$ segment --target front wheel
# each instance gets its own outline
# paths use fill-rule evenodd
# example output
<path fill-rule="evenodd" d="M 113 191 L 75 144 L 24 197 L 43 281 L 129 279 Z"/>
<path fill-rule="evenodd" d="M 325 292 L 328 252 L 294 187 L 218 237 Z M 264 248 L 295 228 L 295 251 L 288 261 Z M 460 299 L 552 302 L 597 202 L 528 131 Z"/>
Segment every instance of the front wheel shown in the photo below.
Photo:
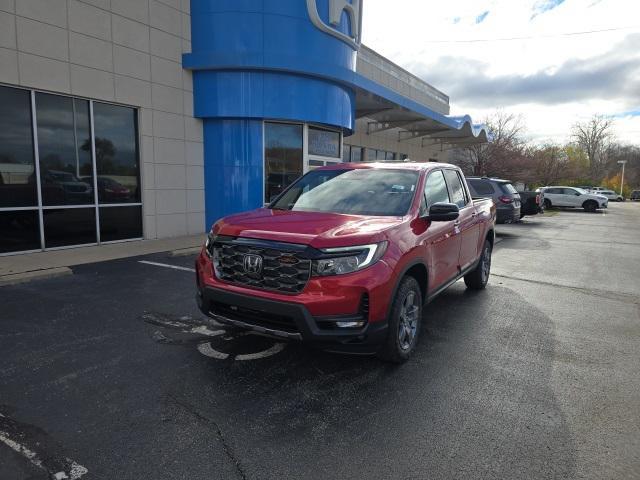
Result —
<path fill-rule="evenodd" d="M 585 202 L 584 201 L 583 207 L 586 212 L 590 212 L 592 213 L 597 211 L 598 206 L 597 202 L 593 201 L 594 200 L 590 200 Z"/>
<path fill-rule="evenodd" d="M 490 274 L 492 246 L 489 240 L 485 240 L 482 252 L 481 257 L 476 268 L 464 276 L 464 282 L 469 289 L 478 290 L 484 289 L 487 285 Z"/>
<path fill-rule="evenodd" d="M 394 298 L 388 325 L 388 333 L 387 338 L 378 355 L 381 359 L 395 363 L 402 363 L 406 361 L 415 349 L 417 342 L 421 324 L 423 303 L 421 290 L 415 278 L 408 276 L 403 279 Z"/>

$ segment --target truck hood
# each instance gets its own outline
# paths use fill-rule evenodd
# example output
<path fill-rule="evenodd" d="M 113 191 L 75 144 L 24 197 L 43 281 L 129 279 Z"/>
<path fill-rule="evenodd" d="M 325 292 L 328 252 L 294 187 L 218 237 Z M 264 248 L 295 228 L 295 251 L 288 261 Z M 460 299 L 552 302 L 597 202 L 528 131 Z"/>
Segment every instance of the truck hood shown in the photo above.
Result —
<path fill-rule="evenodd" d="M 214 224 L 214 234 L 310 245 L 316 248 L 323 248 L 358 245 L 378 242 L 387 239 L 387 231 L 401 224 L 405 219 L 401 217 L 381 217 L 346 215 L 333 213 L 273 210 L 264 208 L 225 217 Z"/>

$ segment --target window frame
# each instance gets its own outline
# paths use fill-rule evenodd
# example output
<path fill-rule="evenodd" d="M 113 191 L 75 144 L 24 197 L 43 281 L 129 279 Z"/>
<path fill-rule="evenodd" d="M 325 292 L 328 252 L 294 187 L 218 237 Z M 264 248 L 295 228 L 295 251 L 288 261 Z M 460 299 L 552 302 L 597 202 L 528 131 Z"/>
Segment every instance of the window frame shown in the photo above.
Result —
<path fill-rule="evenodd" d="M 471 204 L 471 198 L 470 194 L 467 190 L 466 182 L 463 179 L 460 172 L 456 169 L 450 168 L 442 169 L 445 178 L 445 182 L 449 191 L 449 196 L 451 201 L 451 188 L 447 179 L 445 172 L 450 171 L 456 174 L 462 188 L 463 195 L 465 203 L 462 207 L 459 207 L 459 209 L 463 209 L 469 207 Z"/>
<path fill-rule="evenodd" d="M 344 134 L 341 130 L 318 124 L 265 118 L 262 122 L 262 190 L 261 197 L 263 201 L 263 206 L 268 206 L 271 202 L 265 201 L 266 187 L 266 133 L 266 123 L 303 126 L 302 151 L 302 176 L 312 170 L 323 166 L 332 165 L 343 163 Z M 310 127 L 317 129 L 330 131 L 339 133 L 339 157 L 328 157 L 309 154 L 308 143 L 308 133 Z"/>
<path fill-rule="evenodd" d="M 143 240 L 146 234 L 144 222 L 145 210 L 143 199 L 144 172 L 142 166 L 143 151 L 142 153 L 141 111 L 140 107 L 110 101 L 96 100 L 86 97 L 4 84 L 0 84 L 0 88 L 11 88 L 29 92 L 30 100 L 29 104 L 31 117 L 31 132 L 33 144 L 37 194 L 37 205 L 26 207 L 0 207 L 0 212 L 6 212 L 23 210 L 38 211 L 40 245 L 39 249 L 13 251 L 0 253 L 0 257 L 47 251 L 54 251 L 89 246 L 95 246 Z M 43 205 L 43 198 L 38 135 L 36 97 L 37 93 L 52 95 L 89 102 L 89 123 L 91 146 L 91 161 L 93 172 L 93 178 L 94 202 L 89 204 L 75 205 Z M 138 175 L 140 194 L 140 201 L 134 203 L 102 204 L 98 202 L 96 159 L 95 144 L 94 113 L 93 108 L 95 103 L 105 104 L 132 109 L 135 115 L 135 136 L 137 144 L 137 153 Z M 44 228 L 44 211 L 49 210 L 74 209 L 79 208 L 93 208 L 95 212 L 96 226 L 96 242 L 84 244 L 77 244 L 54 247 L 46 247 L 46 242 Z M 142 237 L 108 241 L 102 241 L 100 237 L 100 215 L 99 208 L 124 207 L 140 208 L 142 221 L 141 229 Z"/>
<path fill-rule="evenodd" d="M 434 174 L 439 172 L 442 176 L 450 203 L 451 201 L 451 193 L 449 189 L 444 172 L 444 169 L 438 168 L 430 171 L 428 173 L 425 177 L 424 184 L 422 191 L 422 196 L 420 210 L 421 214 L 427 214 L 430 207 L 427 201 L 426 190 L 427 185 L 429 178 Z"/>

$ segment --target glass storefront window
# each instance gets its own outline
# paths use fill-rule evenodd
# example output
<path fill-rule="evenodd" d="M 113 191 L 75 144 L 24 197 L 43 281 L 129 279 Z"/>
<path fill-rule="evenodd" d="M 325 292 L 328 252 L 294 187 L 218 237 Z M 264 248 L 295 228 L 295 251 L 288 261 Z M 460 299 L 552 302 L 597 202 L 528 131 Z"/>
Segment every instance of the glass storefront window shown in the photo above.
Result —
<path fill-rule="evenodd" d="M 362 162 L 362 150 L 364 150 L 360 147 L 351 147 L 351 162 Z"/>
<path fill-rule="evenodd" d="M 290 184 L 303 174 L 303 125 L 264 122 L 265 160 L 265 181 L 264 202 L 270 202 Z"/>
<path fill-rule="evenodd" d="M 71 208 L 49 209 L 43 211 L 45 243 L 45 248 L 51 248 L 95 243 L 97 242 L 95 210 L 92 206 L 87 208 Z"/>
<path fill-rule="evenodd" d="M 0 254 L 139 238 L 143 237 L 137 116 L 137 109 L 58 95 L 0 86 Z M 95 132 L 91 132 L 92 112 Z"/>
<path fill-rule="evenodd" d="M 100 207 L 100 236 L 102 242 L 136 238 L 140 238 L 143 236 L 142 227 L 142 208 L 139 206 L 124 206 L 120 207 Z"/>
<path fill-rule="evenodd" d="M 309 155 L 321 156 L 325 157 L 340 158 L 340 133 L 335 131 L 327 130 L 314 127 L 309 127 L 308 132 L 308 149 Z"/>
<path fill-rule="evenodd" d="M 38 206 L 33 141 L 30 91 L 0 86 L 0 208 Z"/>
<path fill-rule="evenodd" d="M 89 205 L 94 203 L 93 178 L 89 116 L 89 102 L 62 96 L 36 93 L 37 133 L 40 164 L 40 171 L 43 205 Z"/>
<path fill-rule="evenodd" d="M 98 198 L 100 204 L 127 203 L 140 203 L 140 194 L 138 142 L 136 111 L 132 108 L 118 106 L 94 102 L 94 121 Z"/>
<path fill-rule="evenodd" d="M 352 147 L 350 145 L 344 144 L 343 147 L 342 157 L 342 161 L 345 163 L 351 162 L 351 151 Z"/>
<path fill-rule="evenodd" d="M 0 253 L 9 253 L 14 252 L 41 249 L 38 210 L 19 210 L 17 211 L 0 211 Z"/>

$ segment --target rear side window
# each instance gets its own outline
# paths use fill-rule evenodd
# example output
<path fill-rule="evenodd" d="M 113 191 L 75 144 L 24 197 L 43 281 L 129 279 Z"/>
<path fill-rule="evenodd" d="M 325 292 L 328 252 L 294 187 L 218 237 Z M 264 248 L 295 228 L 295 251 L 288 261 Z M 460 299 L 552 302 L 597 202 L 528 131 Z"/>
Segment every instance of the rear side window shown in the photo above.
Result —
<path fill-rule="evenodd" d="M 464 189 L 462 183 L 458 174 L 455 170 L 445 170 L 444 174 L 449 191 L 450 195 L 451 202 L 456 204 L 459 208 L 463 208 L 466 204 L 466 197 Z"/>
<path fill-rule="evenodd" d="M 510 183 L 501 183 L 500 186 L 503 192 L 508 194 L 512 194 L 517 193 L 517 191 L 514 186 Z"/>
<path fill-rule="evenodd" d="M 449 203 L 450 201 L 449 195 L 442 171 L 438 170 L 429 174 L 425 184 L 425 196 L 427 205 L 427 209 L 436 203 Z"/>
<path fill-rule="evenodd" d="M 563 194 L 562 189 L 558 188 L 549 188 L 544 191 L 545 194 Z"/>
<path fill-rule="evenodd" d="M 477 195 L 487 195 L 492 196 L 494 193 L 494 189 L 491 183 L 487 181 L 481 180 L 472 179 L 467 181 L 469 185 Z"/>

